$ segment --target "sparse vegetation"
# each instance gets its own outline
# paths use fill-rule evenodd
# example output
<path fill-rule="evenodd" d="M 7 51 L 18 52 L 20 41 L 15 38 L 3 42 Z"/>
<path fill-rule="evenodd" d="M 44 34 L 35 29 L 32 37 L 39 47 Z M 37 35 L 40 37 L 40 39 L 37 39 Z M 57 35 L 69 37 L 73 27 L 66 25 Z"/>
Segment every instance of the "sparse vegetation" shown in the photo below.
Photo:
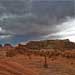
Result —
<path fill-rule="evenodd" d="M 8 56 L 9 58 L 9 59 L 13 61 L 13 60 L 17 61 L 17 60 L 21 62 L 19 63 L 24 63 L 22 65 L 24 66 L 25 64 L 25 68 L 26 66 L 30 67 L 30 65 L 33 69 L 34 67 L 33 66 L 35 66 L 35 68 L 36 68 L 40 70 L 41 68 L 45 69 L 44 68 L 48 70 L 50 67 L 51 65 L 53 69 L 56 68 L 56 70 L 58 66 L 56 67 L 57 66 L 52 66 L 53 63 L 55 65 L 60 64 L 58 65 L 62 64 L 66 64 L 67 66 L 67 64 L 71 66 L 72 67 L 74 67 L 75 65 L 74 61 L 75 57 L 75 49 L 72 49 L 72 48 L 69 50 L 65 48 L 61 48 L 63 47 L 59 45 L 61 47 L 59 49 L 57 45 L 56 47 L 55 44 L 53 48 L 53 43 L 54 44 L 52 40 L 52 42 L 48 42 L 48 41 L 43 45 L 40 41 L 40 45 L 39 42 L 36 47 L 35 44 L 36 45 L 35 43 L 34 47 L 35 45 L 35 48 L 31 48 L 29 46 L 29 49 L 27 45 L 23 45 L 19 44 L 18 46 L 14 47 L 8 44 L 4 45 L 4 47 L 2 46 L 0 46 L 0 52 L 3 52 L 1 53 L 0 54 L 0 58 L 3 53 L 4 58 L 5 57 L 6 57 L 4 60 L 8 59 L 7 58 Z M 16 60 L 16 58 L 18 57 L 20 58 Z M 34 46 L 33 45 L 32 43 L 32 47 Z M 67 48 L 69 46 L 68 44 Z M 55 71 L 54 69 L 53 73 Z M 70 75 L 72 75 L 71 72 Z M 18 56 L 23 56 L 21 57 Z M 43 74 L 43 69 L 42 72 Z M 57 43 L 59 44 L 59 42 Z M 51 43 L 52 45 L 50 45 Z M 50 75 L 49 73 L 48 75 Z M 69 44 L 69 41 L 68 42 Z M 26 65 L 27 64 L 29 65 Z"/>

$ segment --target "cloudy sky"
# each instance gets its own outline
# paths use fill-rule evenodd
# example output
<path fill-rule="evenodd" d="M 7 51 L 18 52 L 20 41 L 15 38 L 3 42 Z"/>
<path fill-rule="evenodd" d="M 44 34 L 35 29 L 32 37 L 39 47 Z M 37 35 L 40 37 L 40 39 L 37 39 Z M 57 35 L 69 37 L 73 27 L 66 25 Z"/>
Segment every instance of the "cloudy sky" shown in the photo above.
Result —
<path fill-rule="evenodd" d="M 20 42 L 28 41 L 33 40 L 52 39 L 70 39 L 71 41 L 75 41 L 75 14 L 74 9 L 75 5 L 74 7 L 75 0 L 0 0 L 0 43 L 11 43 L 16 44 Z"/>

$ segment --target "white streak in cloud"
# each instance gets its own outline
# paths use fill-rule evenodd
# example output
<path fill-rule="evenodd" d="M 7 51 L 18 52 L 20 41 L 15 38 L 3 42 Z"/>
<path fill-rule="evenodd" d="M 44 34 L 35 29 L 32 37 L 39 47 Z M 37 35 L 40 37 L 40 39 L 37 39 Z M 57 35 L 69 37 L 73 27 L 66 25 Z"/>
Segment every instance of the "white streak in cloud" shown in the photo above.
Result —
<path fill-rule="evenodd" d="M 8 39 L 12 37 L 12 35 L 1 35 L 0 38 L 0 40 L 4 39 Z"/>
<path fill-rule="evenodd" d="M 56 29 L 57 29 L 61 31 L 55 33 L 49 34 L 43 37 L 46 39 L 50 39 L 51 37 L 51 40 L 53 36 L 53 39 L 68 39 L 75 42 L 75 38 L 74 40 L 75 36 L 75 18 L 71 18 L 69 19 L 65 22 L 61 23 L 63 24 L 56 25 Z"/>
<path fill-rule="evenodd" d="M 6 33 L 6 29 L 5 31 L 1 26 L 0 28 L 0 33 Z"/>

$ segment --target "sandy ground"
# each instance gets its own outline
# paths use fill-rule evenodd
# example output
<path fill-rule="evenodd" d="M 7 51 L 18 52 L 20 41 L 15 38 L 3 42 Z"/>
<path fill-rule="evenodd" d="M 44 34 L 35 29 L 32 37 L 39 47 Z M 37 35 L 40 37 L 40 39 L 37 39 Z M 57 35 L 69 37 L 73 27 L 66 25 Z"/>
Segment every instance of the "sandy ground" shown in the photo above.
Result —
<path fill-rule="evenodd" d="M 0 75 L 75 75 L 75 59 L 73 58 L 74 59 L 70 58 L 69 59 L 65 58 L 62 58 L 60 55 L 59 57 L 47 58 L 48 68 L 44 68 L 43 64 L 44 66 L 44 57 L 38 56 L 36 56 L 32 55 L 30 60 L 28 56 L 20 55 L 18 55 L 13 57 L 9 58 L 11 57 L 8 58 L 0 59 Z"/>

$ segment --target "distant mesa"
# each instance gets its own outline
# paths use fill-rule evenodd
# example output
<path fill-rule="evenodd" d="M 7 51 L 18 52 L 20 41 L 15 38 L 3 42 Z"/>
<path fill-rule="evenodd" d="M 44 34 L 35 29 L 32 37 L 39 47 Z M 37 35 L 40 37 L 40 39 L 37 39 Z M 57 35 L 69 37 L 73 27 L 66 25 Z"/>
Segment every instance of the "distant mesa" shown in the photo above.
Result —
<path fill-rule="evenodd" d="M 0 57 L 7 57 L 5 56 L 9 57 L 16 56 L 14 55 L 21 54 L 25 54 L 26 52 L 33 51 L 40 51 L 38 50 L 43 51 L 43 50 L 46 51 L 56 50 L 61 51 L 70 50 L 70 51 L 75 49 L 75 43 L 71 42 L 67 39 L 63 40 L 49 40 L 35 41 L 31 41 L 24 45 L 22 44 L 18 44 L 15 46 L 10 45 L 12 44 L 8 44 L 0 45 Z"/>
<path fill-rule="evenodd" d="M 48 49 L 46 48 L 51 49 L 51 48 L 58 49 L 75 49 L 75 43 L 71 42 L 67 39 L 63 40 L 49 40 L 37 41 L 31 41 L 26 44 L 26 47 L 32 49 L 43 49 L 41 48 L 46 49 Z"/>
<path fill-rule="evenodd" d="M 25 45 L 21 44 L 18 44 L 14 47 L 10 44 L 6 43 L 8 44 L 4 44 L 4 46 L 0 44 L 0 47 L 6 48 L 10 49 L 9 48 L 20 48 L 24 49 L 22 48 L 27 49 L 44 49 L 48 48 L 49 49 L 54 48 L 59 49 L 63 48 L 64 49 L 75 49 L 75 43 L 69 41 L 69 39 L 64 39 L 66 40 L 49 40 L 35 41 L 30 41 L 26 44 Z"/>

